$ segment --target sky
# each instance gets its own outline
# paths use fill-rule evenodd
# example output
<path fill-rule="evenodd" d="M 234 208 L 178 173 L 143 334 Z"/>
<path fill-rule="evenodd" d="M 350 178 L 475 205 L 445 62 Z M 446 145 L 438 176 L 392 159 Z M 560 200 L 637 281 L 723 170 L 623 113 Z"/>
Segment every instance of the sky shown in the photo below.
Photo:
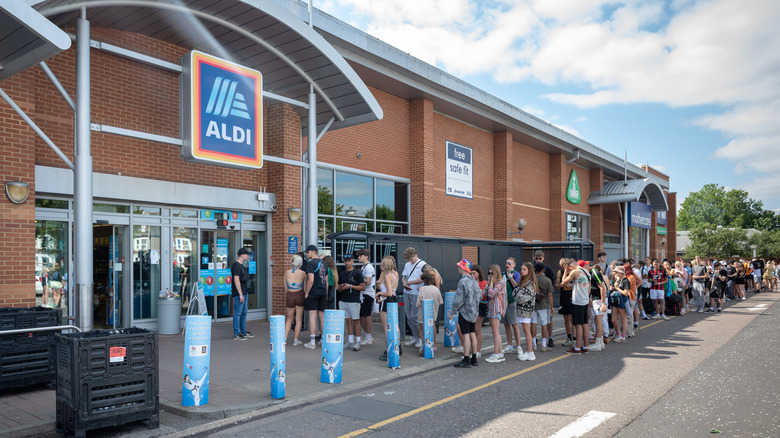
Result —
<path fill-rule="evenodd" d="M 647 163 L 671 177 L 671 190 L 678 193 L 678 206 L 690 192 L 700 190 L 705 183 L 716 183 L 731 189 L 743 189 L 767 208 L 780 212 L 780 31 L 780 1 L 776 0 L 644 0 L 628 1 L 572 0 L 313 0 L 314 6 L 525 111 L 551 123 L 621 158 L 626 152 L 629 161 L 638 165 Z"/>

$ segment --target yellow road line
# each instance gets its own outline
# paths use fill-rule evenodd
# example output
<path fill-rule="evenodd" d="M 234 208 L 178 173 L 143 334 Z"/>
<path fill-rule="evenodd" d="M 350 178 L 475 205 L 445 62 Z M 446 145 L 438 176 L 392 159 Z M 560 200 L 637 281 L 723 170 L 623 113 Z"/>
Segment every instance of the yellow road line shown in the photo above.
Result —
<path fill-rule="evenodd" d="M 494 385 L 521 375 L 570 356 L 569 354 L 565 354 L 533 366 L 505 376 L 470 389 L 404 413 L 366 427 L 341 436 L 340 438 L 357 436 L 359 435 L 409 417 L 432 408 L 433 408 Z"/>
<path fill-rule="evenodd" d="M 414 415 L 449 402 L 478 391 L 537 369 L 572 355 L 566 354 L 559 356 L 530 367 L 486 383 L 462 392 L 431 403 L 388 419 L 354 431 L 344 435 L 338 438 L 354 437 L 379 428 Z M 664 320 L 658 320 L 651 323 L 641 326 L 639 330 L 648 328 L 659 323 L 664 322 Z M 670 319 L 674 318 L 675 316 L 670 317 Z"/>

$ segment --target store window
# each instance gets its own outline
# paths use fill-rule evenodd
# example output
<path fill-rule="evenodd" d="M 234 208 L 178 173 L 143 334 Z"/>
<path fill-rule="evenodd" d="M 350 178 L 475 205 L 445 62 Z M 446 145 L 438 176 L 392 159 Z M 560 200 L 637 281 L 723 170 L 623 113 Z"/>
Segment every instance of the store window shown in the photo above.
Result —
<path fill-rule="evenodd" d="M 35 273 L 36 305 L 63 308 L 68 308 L 68 238 L 68 222 L 37 220 L 36 225 L 35 250 Z M 67 310 L 62 313 L 68 315 Z M 67 201 L 55 201 L 68 203 Z"/>
<path fill-rule="evenodd" d="M 191 294 L 192 286 L 198 283 L 197 266 L 192 263 L 197 260 L 197 244 L 198 232 L 196 228 L 174 227 L 172 231 L 172 283 L 173 291 L 179 294 L 182 300 L 182 314 L 186 314 Z"/>
<path fill-rule="evenodd" d="M 645 254 L 646 254 L 645 245 L 647 233 L 647 230 L 637 227 L 630 227 L 631 241 L 631 258 L 638 260 L 643 259 Z"/>
<path fill-rule="evenodd" d="M 134 225 L 132 243 L 133 283 L 133 311 L 134 319 L 148 319 L 157 317 L 157 304 L 162 285 L 161 280 L 160 258 L 161 240 L 161 226 Z"/>
<path fill-rule="evenodd" d="M 318 169 L 317 175 L 318 193 L 318 241 L 320 247 L 325 249 L 330 244 L 326 240 L 327 236 L 335 232 L 346 231 L 357 231 L 404 234 L 409 232 L 408 192 L 409 184 L 384 179 L 327 169 Z"/>
<path fill-rule="evenodd" d="M 590 216 L 586 215 L 568 212 L 566 214 L 566 241 L 576 241 L 589 240 L 590 238 L 589 230 Z"/>

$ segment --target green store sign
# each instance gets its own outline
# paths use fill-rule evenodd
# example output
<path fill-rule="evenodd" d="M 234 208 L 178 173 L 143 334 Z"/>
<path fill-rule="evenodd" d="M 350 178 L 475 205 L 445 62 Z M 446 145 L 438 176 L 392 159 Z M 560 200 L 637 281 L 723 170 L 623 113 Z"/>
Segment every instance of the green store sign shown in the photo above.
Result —
<path fill-rule="evenodd" d="M 577 204 L 581 203 L 581 192 L 576 172 L 573 168 L 567 188 L 566 193 L 566 198 L 570 203 Z"/>
<path fill-rule="evenodd" d="M 667 227 L 657 226 L 657 234 L 660 235 L 667 235 Z"/>

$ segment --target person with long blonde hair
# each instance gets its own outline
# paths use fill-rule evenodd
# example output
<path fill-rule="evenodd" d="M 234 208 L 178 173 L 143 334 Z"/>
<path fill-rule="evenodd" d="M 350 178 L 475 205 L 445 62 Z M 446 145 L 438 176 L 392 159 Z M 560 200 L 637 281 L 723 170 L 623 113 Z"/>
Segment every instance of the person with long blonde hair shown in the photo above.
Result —
<path fill-rule="evenodd" d="M 517 310 L 518 323 L 520 323 L 526 339 L 526 353 L 518 352 L 517 360 L 526 361 L 532 361 L 536 359 L 533 349 L 533 337 L 531 334 L 530 325 L 535 307 L 535 300 L 536 292 L 539 290 L 533 266 L 530 262 L 526 262 L 521 265 L 520 272 L 520 280 L 516 289 L 515 299 Z"/>
<path fill-rule="evenodd" d="M 500 268 L 496 263 L 489 267 L 488 282 L 483 291 L 483 295 L 487 295 L 488 299 L 487 314 L 490 324 L 494 341 L 494 351 L 492 355 L 486 358 L 486 362 L 493 363 L 503 362 L 505 359 L 501 349 L 502 345 L 500 333 L 500 321 L 506 311 L 507 301 L 506 283 L 502 277 Z"/>
<path fill-rule="evenodd" d="M 381 273 L 377 282 L 378 288 L 375 295 L 379 308 L 379 313 L 384 331 L 386 341 L 387 339 L 388 330 L 387 323 L 387 303 L 398 302 L 396 295 L 396 291 L 398 287 L 399 278 L 394 257 L 388 255 L 383 258 L 380 264 Z M 387 362 L 387 348 L 379 359 Z"/>
<path fill-rule="evenodd" d="M 295 328 L 293 344 L 295 346 L 302 345 L 302 341 L 298 339 L 301 330 L 304 305 L 304 293 L 303 289 L 306 278 L 306 270 L 300 269 L 303 263 L 303 259 L 295 253 L 290 260 L 291 265 L 291 269 L 285 272 L 284 277 L 284 287 L 286 291 L 286 308 L 287 314 L 285 324 L 285 341 L 291 329 L 292 322 L 294 316 L 295 322 Z"/>

